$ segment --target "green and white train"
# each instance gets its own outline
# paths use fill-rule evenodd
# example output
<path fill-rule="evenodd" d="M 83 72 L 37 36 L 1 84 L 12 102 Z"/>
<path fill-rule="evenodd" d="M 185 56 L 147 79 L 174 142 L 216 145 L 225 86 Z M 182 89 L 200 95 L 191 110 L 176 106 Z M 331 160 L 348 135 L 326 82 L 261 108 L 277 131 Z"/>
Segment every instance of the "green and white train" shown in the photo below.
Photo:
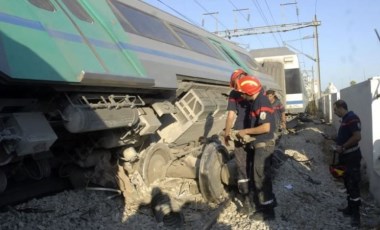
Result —
<path fill-rule="evenodd" d="M 280 89 L 271 76 L 262 73 L 247 51 L 237 45 L 140 1 L 130 0 L 0 0 L 0 192 L 6 190 L 7 182 L 17 175 L 14 170 L 23 166 L 31 177 L 37 179 L 48 177 L 54 172 L 73 179 L 85 178 L 90 182 L 105 186 L 119 186 L 128 201 L 133 202 L 140 200 L 134 179 L 141 177 L 147 186 L 159 179 L 171 177 L 196 179 L 205 198 L 217 202 L 223 194 L 223 187 L 231 182 L 231 171 L 229 150 L 220 142 L 218 136 L 224 128 L 230 75 L 234 69 L 241 68 L 258 77 L 267 88 Z"/>

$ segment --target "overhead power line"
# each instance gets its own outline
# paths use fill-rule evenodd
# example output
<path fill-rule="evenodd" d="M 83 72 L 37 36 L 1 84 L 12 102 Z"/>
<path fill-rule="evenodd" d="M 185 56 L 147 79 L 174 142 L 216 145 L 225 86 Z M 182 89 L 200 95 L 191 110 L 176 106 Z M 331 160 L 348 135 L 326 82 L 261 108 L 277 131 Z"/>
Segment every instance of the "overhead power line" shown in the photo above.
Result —
<path fill-rule="evenodd" d="M 194 0 L 195 3 L 204 10 L 206 14 L 208 14 L 214 18 L 217 22 L 225 28 L 227 29 L 227 28 L 224 24 L 219 21 L 217 17 L 214 16 L 214 14 L 210 13 L 205 7 L 196 0 Z"/>
<path fill-rule="evenodd" d="M 320 21 L 313 21 L 311 22 L 297 23 L 285 24 L 268 26 L 256 27 L 240 29 L 232 30 L 219 31 L 213 32 L 216 34 L 221 37 L 229 38 L 233 37 L 237 37 L 250 35 L 261 34 L 279 32 L 285 32 L 299 29 L 314 26 L 318 26 L 320 25 Z"/>
<path fill-rule="evenodd" d="M 189 22 L 200 27 L 200 25 L 193 21 L 189 18 L 184 15 L 180 12 L 175 9 L 169 5 L 160 0 L 156 0 L 167 7 L 182 17 Z"/>

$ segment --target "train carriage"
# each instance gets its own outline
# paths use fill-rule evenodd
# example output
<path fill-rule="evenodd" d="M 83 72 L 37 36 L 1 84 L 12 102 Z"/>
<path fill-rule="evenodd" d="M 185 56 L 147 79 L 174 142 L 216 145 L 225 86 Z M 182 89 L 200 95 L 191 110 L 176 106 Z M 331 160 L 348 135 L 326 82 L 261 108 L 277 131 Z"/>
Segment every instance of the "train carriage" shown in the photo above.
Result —
<path fill-rule="evenodd" d="M 205 198 L 215 202 L 219 201 L 224 187 L 230 180 L 220 175 L 229 175 L 229 171 L 222 173 L 222 166 L 230 160 L 228 150 L 219 140 L 218 136 L 224 127 L 230 73 L 237 68 L 242 68 L 259 78 L 267 88 L 281 89 L 271 76 L 261 72 L 260 68 L 250 57 L 248 52 L 237 45 L 140 1 L 134 0 L 30 0 L 16 1 L 0 0 L 0 106 L 0 157 L 1 191 L 6 191 L 7 183 L 17 176 L 16 169 L 22 167 L 31 169 L 35 179 L 48 177 L 55 172 L 74 178 L 83 178 L 89 182 L 104 186 L 119 186 L 128 202 L 137 202 L 141 197 L 132 191 L 136 186 L 131 177 L 139 175 L 148 186 L 159 178 L 170 177 L 188 178 L 197 180 Z M 38 167 L 28 167 L 29 163 Z"/>

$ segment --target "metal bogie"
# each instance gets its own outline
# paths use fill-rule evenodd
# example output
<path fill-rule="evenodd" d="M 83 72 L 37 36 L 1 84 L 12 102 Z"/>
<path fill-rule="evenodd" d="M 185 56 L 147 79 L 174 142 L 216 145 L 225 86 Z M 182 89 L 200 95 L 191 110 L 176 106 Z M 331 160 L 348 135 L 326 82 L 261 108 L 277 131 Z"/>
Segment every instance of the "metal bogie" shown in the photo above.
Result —
<path fill-rule="evenodd" d="M 200 159 L 192 155 L 186 155 L 186 156 L 178 160 L 174 161 L 169 165 L 167 169 L 166 174 L 167 177 L 180 178 L 194 179 L 198 178 L 197 172 L 199 168 L 199 161 Z"/>

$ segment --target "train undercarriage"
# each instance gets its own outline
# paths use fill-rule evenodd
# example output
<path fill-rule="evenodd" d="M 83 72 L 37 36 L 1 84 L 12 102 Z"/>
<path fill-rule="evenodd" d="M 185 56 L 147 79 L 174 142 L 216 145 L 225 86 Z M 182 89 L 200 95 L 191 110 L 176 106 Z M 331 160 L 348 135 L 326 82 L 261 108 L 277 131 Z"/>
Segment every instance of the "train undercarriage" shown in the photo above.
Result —
<path fill-rule="evenodd" d="M 228 91 L 228 87 L 184 83 L 173 99 L 168 98 L 164 100 L 151 95 L 137 94 L 100 94 L 59 92 L 41 97 L 2 97 L 0 111 L 0 194 L 6 191 L 9 182 L 26 179 L 41 180 L 49 177 L 53 174 L 68 179 L 74 188 L 82 188 L 91 184 L 120 190 L 128 204 L 147 202 L 152 198 L 150 185 L 166 177 L 196 179 L 200 191 L 206 200 L 217 203 L 222 201 L 225 194 L 225 186 L 234 184 L 235 165 L 229 149 L 221 142 L 220 134 L 224 127 Z"/>

